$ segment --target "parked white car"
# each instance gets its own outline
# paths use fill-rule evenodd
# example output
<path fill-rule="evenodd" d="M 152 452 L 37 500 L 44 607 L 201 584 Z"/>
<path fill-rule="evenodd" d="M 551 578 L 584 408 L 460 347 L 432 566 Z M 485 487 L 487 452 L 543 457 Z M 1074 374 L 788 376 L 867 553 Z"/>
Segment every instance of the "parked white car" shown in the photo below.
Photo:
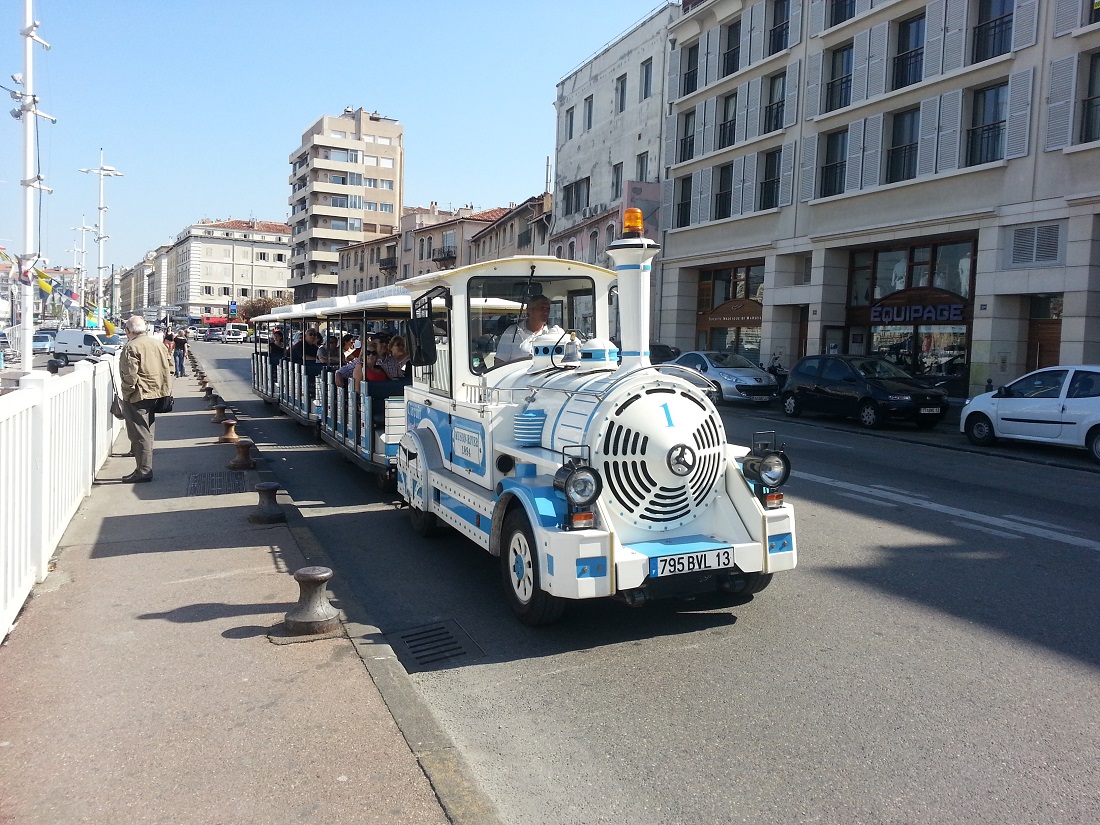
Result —
<path fill-rule="evenodd" d="M 1095 461 L 1100 462 L 1100 365 L 1076 365 L 1049 367 L 1032 372 L 994 392 L 982 394 L 968 401 L 961 413 L 960 428 L 974 445 L 988 446 L 1000 438 L 1085 447 Z"/>
<path fill-rule="evenodd" d="M 221 340 L 225 343 L 243 343 L 246 339 L 246 334 L 240 330 L 230 329 L 224 332 Z"/>

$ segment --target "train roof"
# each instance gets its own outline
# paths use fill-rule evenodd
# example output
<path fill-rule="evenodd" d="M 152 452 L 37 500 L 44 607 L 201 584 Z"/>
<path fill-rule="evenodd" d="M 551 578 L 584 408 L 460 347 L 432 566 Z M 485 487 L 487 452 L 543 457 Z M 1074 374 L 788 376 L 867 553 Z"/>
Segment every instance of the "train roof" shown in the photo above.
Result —
<path fill-rule="evenodd" d="M 362 312 L 375 318 L 383 316 L 406 318 L 411 314 L 412 295 L 402 286 L 391 285 L 361 292 L 354 296 L 339 296 L 307 303 L 277 307 L 268 314 L 254 318 L 255 323 L 277 322 L 351 314 Z M 503 314 L 516 313 L 522 308 L 519 302 L 501 298 L 477 298 L 470 302 L 487 310 Z M 444 306 L 443 299 L 438 299 L 433 305 Z"/>
<path fill-rule="evenodd" d="M 554 256 L 525 255 L 484 261 L 453 269 L 430 272 L 410 277 L 399 282 L 398 286 L 404 287 L 413 293 L 420 294 L 437 285 L 448 285 L 452 287 L 473 277 L 481 277 L 496 274 L 506 277 L 515 277 L 521 273 L 525 278 L 531 266 L 546 266 L 551 269 L 559 270 L 560 274 L 583 272 L 591 277 L 613 280 L 617 277 L 614 272 L 598 265 L 577 261 L 560 259 Z"/>

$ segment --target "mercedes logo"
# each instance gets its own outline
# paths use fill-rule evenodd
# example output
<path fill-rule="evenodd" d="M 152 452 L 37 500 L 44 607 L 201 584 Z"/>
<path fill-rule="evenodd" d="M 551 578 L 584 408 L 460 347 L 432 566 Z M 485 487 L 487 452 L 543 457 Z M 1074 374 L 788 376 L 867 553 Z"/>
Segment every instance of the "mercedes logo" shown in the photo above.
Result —
<path fill-rule="evenodd" d="M 667 462 L 670 469 L 674 475 L 682 477 L 689 475 L 695 469 L 697 462 L 697 456 L 693 448 L 685 444 L 680 444 L 673 447 L 669 452 L 667 458 Z"/>

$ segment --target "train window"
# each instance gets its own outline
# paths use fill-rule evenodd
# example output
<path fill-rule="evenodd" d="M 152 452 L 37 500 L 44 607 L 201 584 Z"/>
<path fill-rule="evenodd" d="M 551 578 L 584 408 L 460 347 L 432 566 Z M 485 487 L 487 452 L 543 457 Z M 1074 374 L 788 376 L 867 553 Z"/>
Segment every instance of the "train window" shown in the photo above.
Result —
<path fill-rule="evenodd" d="M 546 277 L 522 280 L 497 277 L 472 279 L 469 283 L 469 348 L 470 368 L 476 375 L 501 365 L 531 357 L 531 339 L 542 330 L 566 332 L 575 330 L 585 338 L 596 335 L 594 288 L 593 279 L 581 277 Z"/>

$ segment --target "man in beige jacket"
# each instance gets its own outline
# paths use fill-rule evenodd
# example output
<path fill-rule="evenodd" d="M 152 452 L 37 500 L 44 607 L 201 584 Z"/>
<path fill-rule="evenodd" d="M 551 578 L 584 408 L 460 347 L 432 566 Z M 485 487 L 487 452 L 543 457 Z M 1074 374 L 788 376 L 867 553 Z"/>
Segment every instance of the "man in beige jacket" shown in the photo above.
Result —
<path fill-rule="evenodd" d="M 122 478 L 122 482 L 133 483 L 152 481 L 152 460 L 156 406 L 159 399 L 172 394 L 172 370 L 168 352 L 164 345 L 148 335 L 144 318 L 133 316 L 124 323 L 127 341 L 121 352 L 119 366 L 123 414 L 131 444 L 131 453 L 136 461 L 136 471 Z"/>

